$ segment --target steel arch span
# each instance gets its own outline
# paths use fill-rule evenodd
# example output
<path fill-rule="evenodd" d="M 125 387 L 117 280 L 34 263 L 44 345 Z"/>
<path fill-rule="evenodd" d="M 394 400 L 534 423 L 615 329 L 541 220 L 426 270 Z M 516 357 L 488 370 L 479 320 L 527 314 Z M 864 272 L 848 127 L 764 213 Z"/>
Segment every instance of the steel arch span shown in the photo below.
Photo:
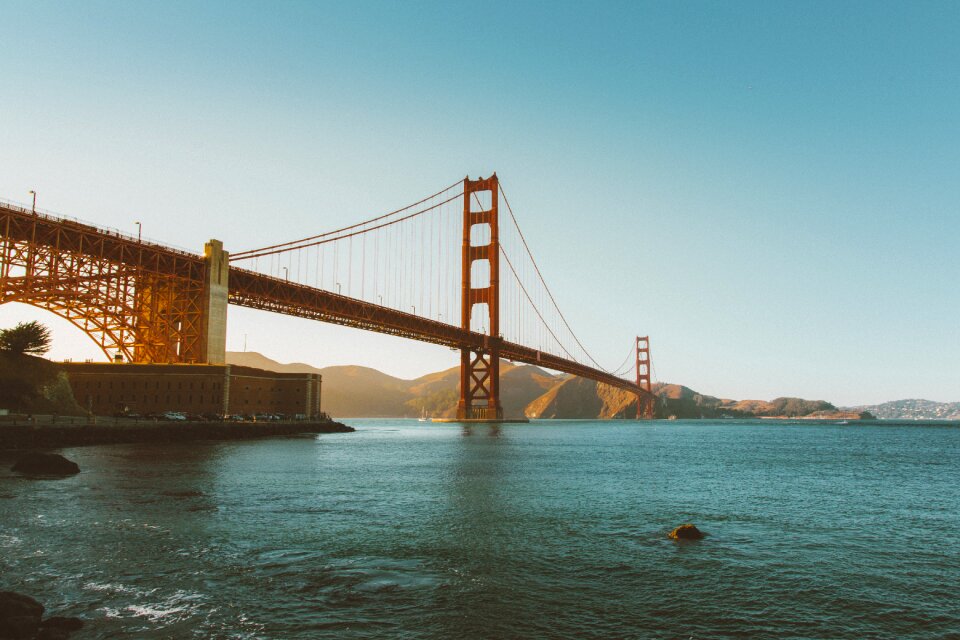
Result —
<path fill-rule="evenodd" d="M 90 336 L 111 360 L 118 355 L 131 362 L 205 362 L 202 301 L 204 264 L 203 258 L 143 244 L 115 233 L 6 206 L 0 207 L 0 303 L 17 302 L 48 310 L 66 319 Z"/>

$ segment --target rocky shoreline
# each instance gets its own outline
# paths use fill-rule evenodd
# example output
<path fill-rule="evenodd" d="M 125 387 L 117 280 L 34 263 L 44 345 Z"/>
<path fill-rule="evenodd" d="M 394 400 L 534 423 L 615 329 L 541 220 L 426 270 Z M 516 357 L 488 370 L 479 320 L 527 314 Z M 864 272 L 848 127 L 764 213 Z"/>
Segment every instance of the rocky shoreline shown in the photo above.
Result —
<path fill-rule="evenodd" d="M 354 428 L 332 420 L 326 421 L 262 422 L 231 423 L 227 422 L 146 422 L 110 425 L 0 425 L 0 450 L 27 450 L 92 445 L 154 442 L 159 443 L 174 443 L 207 440 L 241 440 L 302 434 L 337 433 L 354 432 Z"/>

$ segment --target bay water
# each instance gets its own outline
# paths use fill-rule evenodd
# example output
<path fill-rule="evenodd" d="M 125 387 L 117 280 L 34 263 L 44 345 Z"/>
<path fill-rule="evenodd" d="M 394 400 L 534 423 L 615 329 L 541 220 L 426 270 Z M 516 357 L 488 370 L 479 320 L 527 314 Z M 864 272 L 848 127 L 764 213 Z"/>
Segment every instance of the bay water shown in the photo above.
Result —
<path fill-rule="evenodd" d="M 79 638 L 960 638 L 960 426 L 909 424 L 857 425 L 764 421 L 546 421 L 500 426 L 421 423 L 409 420 L 347 420 L 358 432 L 238 442 L 93 446 L 62 450 L 83 472 L 65 479 L 28 479 L 8 471 L 17 455 L 0 452 L 0 588 L 33 595 L 53 613 L 83 616 L 88 623 Z M 677 543 L 666 536 L 673 527 L 691 521 L 709 535 L 701 541 Z"/>

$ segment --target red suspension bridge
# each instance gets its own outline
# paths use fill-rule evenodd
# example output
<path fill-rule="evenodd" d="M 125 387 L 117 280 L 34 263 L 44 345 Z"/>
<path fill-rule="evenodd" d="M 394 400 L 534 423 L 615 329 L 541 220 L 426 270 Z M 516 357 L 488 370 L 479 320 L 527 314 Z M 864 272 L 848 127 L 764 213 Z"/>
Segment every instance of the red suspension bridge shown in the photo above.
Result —
<path fill-rule="evenodd" d="M 224 362 L 228 303 L 389 334 L 449 347 L 461 351 L 459 420 L 502 420 L 498 365 L 502 358 L 585 377 L 638 395 L 637 417 L 653 417 L 649 339 L 638 337 L 625 361 L 611 370 L 600 365 L 575 334 L 544 280 L 496 174 L 486 179 L 463 180 L 413 204 L 343 228 L 284 243 L 230 254 L 212 239 L 201 256 L 9 203 L 0 203 L 0 303 L 17 301 L 44 308 L 64 317 L 93 337 L 108 356 L 139 362 Z"/>

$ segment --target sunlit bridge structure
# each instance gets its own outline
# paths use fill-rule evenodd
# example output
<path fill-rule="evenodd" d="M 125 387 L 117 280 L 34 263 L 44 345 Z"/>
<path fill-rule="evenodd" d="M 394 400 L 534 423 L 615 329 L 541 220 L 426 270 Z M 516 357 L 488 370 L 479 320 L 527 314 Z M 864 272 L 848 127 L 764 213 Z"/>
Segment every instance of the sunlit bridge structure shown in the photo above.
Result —
<path fill-rule="evenodd" d="M 585 377 L 638 395 L 637 417 L 653 417 L 649 338 L 637 338 L 621 365 L 606 369 L 588 351 L 569 324 L 546 283 L 496 174 L 476 180 L 464 179 L 410 205 L 337 229 L 295 240 L 229 254 L 218 240 L 209 241 L 202 256 L 10 202 L 0 202 L 0 303 L 19 302 L 46 309 L 72 322 L 94 339 L 109 358 L 142 363 L 224 363 L 228 304 L 302 317 L 446 346 L 461 352 L 459 420 L 500 420 L 499 364 L 501 358 Z"/>

